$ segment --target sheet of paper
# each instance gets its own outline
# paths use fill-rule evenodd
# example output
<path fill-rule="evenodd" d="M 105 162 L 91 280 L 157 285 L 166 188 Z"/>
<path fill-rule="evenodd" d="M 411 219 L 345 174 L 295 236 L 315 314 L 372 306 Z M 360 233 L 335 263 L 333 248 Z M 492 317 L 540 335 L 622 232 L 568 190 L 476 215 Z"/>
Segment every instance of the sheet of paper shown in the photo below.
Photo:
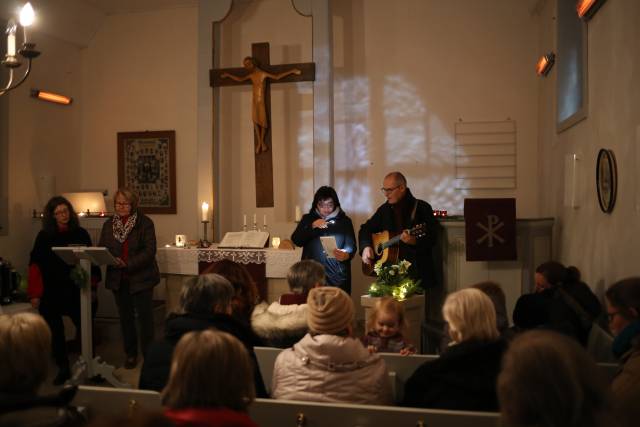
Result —
<path fill-rule="evenodd" d="M 335 258 L 334 254 L 334 250 L 337 249 L 337 245 L 336 240 L 334 236 L 320 236 L 320 240 L 327 257 L 328 258 Z"/>
<path fill-rule="evenodd" d="M 242 246 L 243 237 L 245 233 L 241 232 L 227 232 L 218 246 L 218 247 L 223 248 L 238 248 Z"/>
<path fill-rule="evenodd" d="M 117 264 L 116 260 L 106 247 L 88 247 L 84 249 L 86 253 L 90 258 L 93 263 L 97 265 L 115 265 Z"/>

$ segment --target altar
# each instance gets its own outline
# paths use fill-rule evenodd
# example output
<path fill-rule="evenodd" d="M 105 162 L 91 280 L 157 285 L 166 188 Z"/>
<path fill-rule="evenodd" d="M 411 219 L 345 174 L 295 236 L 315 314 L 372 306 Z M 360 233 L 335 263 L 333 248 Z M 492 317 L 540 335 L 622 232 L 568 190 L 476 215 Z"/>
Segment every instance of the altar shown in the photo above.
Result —
<path fill-rule="evenodd" d="M 230 260 L 245 266 L 256 283 L 261 299 L 271 302 L 276 301 L 281 294 L 288 291 L 286 277 L 290 266 L 301 260 L 302 248 L 290 250 L 266 248 L 262 249 L 240 249 L 218 248 L 217 244 L 213 244 L 210 248 L 196 248 L 192 249 L 172 247 L 166 247 L 158 248 L 156 256 L 160 271 L 166 281 L 166 296 L 167 312 L 173 311 L 178 307 L 180 291 L 184 281 L 203 272 L 211 265 L 224 259 Z"/>

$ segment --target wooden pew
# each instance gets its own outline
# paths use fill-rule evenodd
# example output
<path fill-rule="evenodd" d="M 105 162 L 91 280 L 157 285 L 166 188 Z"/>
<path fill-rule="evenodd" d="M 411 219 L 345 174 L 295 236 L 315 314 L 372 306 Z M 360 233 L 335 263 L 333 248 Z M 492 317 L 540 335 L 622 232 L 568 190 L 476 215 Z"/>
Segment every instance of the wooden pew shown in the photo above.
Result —
<path fill-rule="evenodd" d="M 424 363 L 431 360 L 437 359 L 438 355 L 416 355 L 404 356 L 393 353 L 380 353 L 380 357 L 384 360 L 391 379 L 394 398 L 395 402 L 399 402 L 403 399 L 404 386 L 406 382 L 416 369 Z M 255 347 L 256 356 L 258 360 L 259 367 L 267 390 L 270 393 L 275 360 L 279 354 L 283 349 L 267 347 Z"/>
<path fill-rule="evenodd" d="M 430 427 L 494 427 L 499 426 L 499 414 L 486 412 L 454 411 L 370 405 L 335 403 L 323 403 L 283 400 L 262 399 L 258 399 L 249 407 L 249 414 L 256 423 L 261 426 L 295 427 L 299 426 L 310 427 L 375 427 L 402 426 L 413 427 L 417 426 Z"/>
<path fill-rule="evenodd" d="M 153 391 L 105 387 L 83 386 L 79 386 L 78 391 L 71 403 L 90 420 L 100 417 L 117 417 L 126 415 L 130 416 L 138 410 L 151 411 L 161 411 L 162 409 L 160 393 Z"/>

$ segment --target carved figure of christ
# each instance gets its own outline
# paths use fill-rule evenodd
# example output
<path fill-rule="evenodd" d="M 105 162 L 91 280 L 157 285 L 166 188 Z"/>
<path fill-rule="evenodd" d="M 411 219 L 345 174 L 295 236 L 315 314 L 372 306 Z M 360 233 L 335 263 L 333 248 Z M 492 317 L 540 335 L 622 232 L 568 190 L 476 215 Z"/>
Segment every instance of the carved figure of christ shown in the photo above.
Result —
<path fill-rule="evenodd" d="M 256 207 L 273 207 L 273 167 L 270 147 L 271 143 L 270 120 L 270 83 L 283 83 L 288 82 L 311 81 L 315 80 L 315 63 L 280 64 L 274 65 L 269 64 L 269 43 L 253 43 L 252 48 L 252 56 L 244 59 L 242 68 L 210 69 L 210 85 L 214 87 L 231 86 L 252 84 L 252 117 L 255 148 L 255 169 Z"/>

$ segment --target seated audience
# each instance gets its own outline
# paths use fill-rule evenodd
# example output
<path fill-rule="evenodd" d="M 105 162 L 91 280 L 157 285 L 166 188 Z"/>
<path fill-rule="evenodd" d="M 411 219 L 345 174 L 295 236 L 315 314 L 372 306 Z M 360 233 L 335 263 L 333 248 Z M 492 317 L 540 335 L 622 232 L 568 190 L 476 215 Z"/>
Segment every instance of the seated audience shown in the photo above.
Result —
<path fill-rule="evenodd" d="M 498 407 L 495 386 L 495 382 L 500 369 L 501 359 L 506 346 L 504 341 L 500 339 L 496 324 L 496 316 L 493 304 L 487 295 L 477 289 L 468 288 L 452 293 L 446 298 L 442 311 L 444 319 L 449 325 L 449 332 L 452 342 L 439 358 L 425 363 L 416 370 L 405 385 L 404 406 L 459 410 L 496 411 Z"/>
<path fill-rule="evenodd" d="M 211 330 L 186 333 L 177 344 L 174 357 L 171 364 L 171 371 L 168 383 L 162 394 L 163 404 L 166 408 L 165 415 L 179 427 L 258 427 L 247 414 L 247 409 L 255 396 L 250 358 L 248 352 L 241 342 L 228 333 Z"/>
<path fill-rule="evenodd" d="M 494 306 L 496 313 L 496 325 L 501 337 L 508 339 L 512 338 L 513 334 L 509 327 L 509 321 L 506 306 L 506 297 L 504 292 L 498 283 L 490 281 L 486 281 L 484 282 L 480 282 L 471 286 L 473 288 L 478 289 L 487 295 L 491 300 Z"/>
<path fill-rule="evenodd" d="M 348 294 L 336 287 L 321 287 L 310 290 L 307 301 L 309 333 L 291 348 L 281 352 L 276 359 L 273 376 L 273 397 L 280 399 L 331 402 L 342 402 L 376 404 L 389 404 L 392 400 L 390 382 L 384 361 L 376 354 L 370 354 L 360 341 L 353 337 L 352 323 L 354 314 L 353 302 Z"/>
<path fill-rule="evenodd" d="M 610 401 L 605 379 L 599 375 L 600 370 L 584 350 L 573 340 L 552 331 L 530 331 L 516 337 L 510 346 L 503 360 L 503 368 L 498 378 L 498 395 L 504 426 L 569 427 L 617 426 L 610 412 Z"/>
<path fill-rule="evenodd" d="M 613 352 L 620 360 L 621 368 L 613 380 L 612 385 L 614 407 L 623 425 L 628 426 L 636 425 L 640 419 L 640 277 L 634 277 L 617 282 L 607 289 L 606 294 L 607 313 L 609 320 L 609 328 L 615 337 L 613 344 Z"/>
<path fill-rule="evenodd" d="M 566 268 L 558 262 L 551 261 L 542 264 L 536 268 L 535 279 L 536 284 L 534 293 L 522 296 L 518 299 L 513 315 L 514 325 L 520 330 L 525 330 L 537 328 L 551 329 L 577 339 L 582 345 L 586 346 L 592 323 L 602 312 L 601 303 L 586 284 L 580 280 L 580 271 L 574 267 Z"/>
<path fill-rule="evenodd" d="M 234 289 L 234 295 L 232 299 L 232 316 L 250 326 L 251 315 L 259 299 L 257 286 L 247 269 L 242 265 L 230 260 L 222 260 L 215 263 L 202 274 L 207 274 L 212 273 L 219 274 L 228 280 L 232 285 Z"/>
<path fill-rule="evenodd" d="M 59 393 L 48 396 L 38 396 L 38 390 L 48 377 L 51 340 L 51 332 L 42 316 L 30 313 L 21 313 L 12 315 L 0 315 L 0 426 L 58 426 L 62 427 L 82 425 L 82 417 L 72 408 L 68 406 L 77 391 L 75 387 L 64 388 Z"/>
<path fill-rule="evenodd" d="M 185 283 L 181 292 L 180 301 L 181 309 L 179 314 L 172 314 L 166 319 L 164 340 L 153 343 L 150 347 L 142 368 L 139 388 L 159 391 L 165 386 L 169 374 L 173 351 L 176 344 L 182 336 L 189 332 L 213 328 L 229 333 L 241 341 L 249 353 L 254 374 L 255 387 L 257 394 L 261 397 L 268 396 L 260 373 L 252 343 L 253 334 L 245 324 L 231 316 L 231 301 L 234 294 L 234 289 L 227 279 L 217 274 L 205 274 L 191 279 Z"/>
<path fill-rule="evenodd" d="M 307 321 L 307 295 L 312 288 L 325 285 L 325 274 L 324 267 L 318 262 L 311 260 L 303 260 L 293 265 L 287 275 L 288 284 L 291 292 L 280 296 L 279 301 L 271 304 L 264 302 L 256 306 L 252 315 L 251 326 L 260 339 L 268 346 L 282 348 L 288 348 L 301 339 L 308 332 Z"/>
<path fill-rule="evenodd" d="M 399 353 L 404 355 L 415 353 L 415 348 L 404 339 L 403 332 L 408 328 L 403 305 L 392 297 L 383 297 L 377 301 L 367 322 L 367 333 L 362 339 L 363 344 L 367 347 L 370 352 L 382 352 Z"/>

